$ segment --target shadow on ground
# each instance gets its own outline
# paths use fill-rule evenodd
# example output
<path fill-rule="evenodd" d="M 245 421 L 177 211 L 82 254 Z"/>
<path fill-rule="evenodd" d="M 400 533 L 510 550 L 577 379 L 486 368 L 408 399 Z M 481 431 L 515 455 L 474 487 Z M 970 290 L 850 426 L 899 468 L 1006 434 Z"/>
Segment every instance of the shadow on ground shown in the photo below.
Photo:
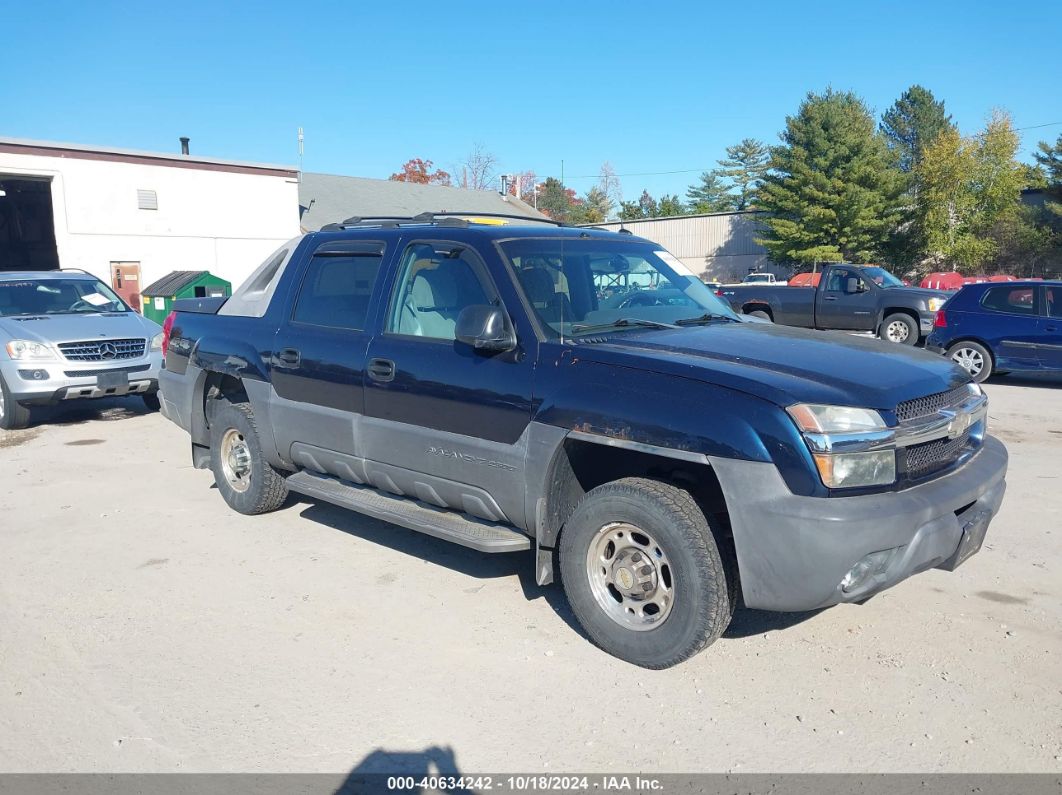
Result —
<path fill-rule="evenodd" d="M 1012 373 L 1007 375 L 993 375 L 985 382 L 985 386 L 1000 385 L 1033 387 L 1049 389 L 1062 389 L 1062 373 Z"/>
<path fill-rule="evenodd" d="M 425 778 L 440 777 L 447 779 L 460 779 L 462 773 L 458 767 L 455 753 L 452 748 L 433 746 L 420 751 L 389 751 L 382 749 L 375 750 L 362 759 L 350 772 L 339 788 L 335 791 L 335 795 L 361 795 L 365 793 L 392 793 L 396 791 L 414 794 L 418 793 L 442 791 L 449 793 L 470 793 L 475 790 L 465 787 L 422 788 L 417 782 Z M 413 779 L 413 787 L 388 787 L 388 778 L 398 776 Z"/>
<path fill-rule="evenodd" d="M 139 396 L 68 401 L 54 406 L 35 406 L 31 408 L 30 431 L 46 425 L 74 425 L 94 421 L 116 421 L 152 413 Z"/>
<path fill-rule="evenodd" d="M 374 543 L 380 544 L 420 560 L 443 566 L 475 579 L 491 579 L 517 577 L 526 599 L 531 600 L 542 598 L 565 623 L 585 640 L 590 640 L 572 613 L 559 582 L 543 587 L 535 582 L 532 552 L 493 554 L 483 553 L 322 502 L 293 494 L 293 498 L 303 505 L 300 515 L 304 518 Z M 780 631 L 810 619 L 821 611 L 783 613 L 752 610 L 739 606 L 729 627 L 723 635 L 723 639 L 738 639 L 773 631 Z"/>

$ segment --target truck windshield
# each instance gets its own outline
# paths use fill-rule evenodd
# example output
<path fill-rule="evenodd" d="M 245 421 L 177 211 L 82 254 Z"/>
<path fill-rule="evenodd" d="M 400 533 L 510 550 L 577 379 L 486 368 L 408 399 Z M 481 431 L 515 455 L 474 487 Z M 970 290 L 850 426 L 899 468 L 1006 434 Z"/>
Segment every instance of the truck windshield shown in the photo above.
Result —
<path fill-rule="evenodd" d="M 49 278 L 36 279 L 0 280 L 0 316 L 72 314 L 132 311 L 108 286 L 96 280 L 81 278 Z"/>
<path fill-rule="evenodd" d="M 879 267 L 867 267 L 861 269 L 861 274 L 874 281 L 878 286 L 887 288 L 892 287 L 900 287 L 904 286 L 904 282 L 888 271 Z"/>
<path fill-rule="evenodd" d="M 715 295 L 685 264 L 657 245 L 620 239 L 520 238 L 501 242 L 499 246 L 511 264 L 531 306 L 546 329 L 562 337 L 598 332 L 608 328 L 626 329 L 667 328 L 676 325 L 738 320 L 729 306 Z"/>

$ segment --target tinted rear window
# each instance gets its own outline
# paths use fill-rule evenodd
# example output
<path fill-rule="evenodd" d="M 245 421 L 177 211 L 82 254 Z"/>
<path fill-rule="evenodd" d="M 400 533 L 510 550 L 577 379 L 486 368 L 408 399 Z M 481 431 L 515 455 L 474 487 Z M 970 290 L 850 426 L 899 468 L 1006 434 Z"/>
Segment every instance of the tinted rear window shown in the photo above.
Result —
<path fill-rule="evenodd" d="M 1034 315 L 1036 311 L 1035 306 L 1035 288 L 1029 287 L 1001 287 L 988 288 L 983 297 L 981 303 L 984 308 L 991 311 L 1021 314 Z"/>
<path fill-rule="evenodd" d="M 296 322 L 329 327 L 361 330 L 365 328 L 370 301 L 383 258 L 384 247 L 382 243 L 371 243 L 348 247 L 360 250 L 318 252 L 312 257 L 302 284 L 292 319 Z"/>

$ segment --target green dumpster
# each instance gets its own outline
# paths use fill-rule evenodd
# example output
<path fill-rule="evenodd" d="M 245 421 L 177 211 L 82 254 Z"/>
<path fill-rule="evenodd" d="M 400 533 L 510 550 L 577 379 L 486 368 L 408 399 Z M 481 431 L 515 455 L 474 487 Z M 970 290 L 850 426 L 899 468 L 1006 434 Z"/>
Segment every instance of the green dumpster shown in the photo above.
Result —
<path fill-rule="evenodd" d="M 231 296 L 231 283 L 211 274 L 207 271 L 174 271 L 145 288 L 141 293 L 143 304 L 143 316 L 162 324 L 171 310 L 174 301 L 185 298 L 226 297 Z"/>

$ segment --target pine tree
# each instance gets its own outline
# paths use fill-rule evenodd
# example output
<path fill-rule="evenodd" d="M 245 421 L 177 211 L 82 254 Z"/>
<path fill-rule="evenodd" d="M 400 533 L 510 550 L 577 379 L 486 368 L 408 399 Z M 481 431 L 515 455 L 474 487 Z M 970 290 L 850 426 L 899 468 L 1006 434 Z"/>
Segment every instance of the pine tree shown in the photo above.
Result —
<path fill-rule="evenodd" d="M 917 165 L 921 150 L 934 141 L 941 132 L 954 128 L 950 115 L 945 113 L 943 101 L 937 101 L 931 91 L 919 85 L 912 85 L 883 115 L 880 128 L 890 149 L 894 154 L 902 171 L 911 173 Z"/>
<path fill-rule="evenodd" d="M 727 157 L 718 161 L 721 168 L 718 173 L 731 181 L 727 191 L 731 194 L 732 208 L 739 211 L 748 210 L 755 205 L 757 193 L 762 185 L 770 157 L 769 149 L 764 143 L 755 139 L 746 138 L 736 145 L 725 148 Z"/>
<path fill-rule="evenodd" d="M 638 201 L 638 206 L 641 212 L 641 217 L 646 218 L 659 217 L 659 206 L 655 199 L 644 189 Z"/>
<path fill-rule="evenodd" d="M 904 183 L 898 170 L 889 167 L 889 153 L 865 104 L 855 94 L 828 89 L 823 95 L 809 93 L 795 116 L 787 117 L 781 145 L 771 148 L 771 158 L 757 206 L 768 213 L 764 220 L 765 233 L 761 241 L 775 261 L 809 263 L 820 261 L 872 261 L 881 257 L 890 231 L 900 217 L 898 206 Z"/>
<path fill-rule="evenodd" d="M 677 195 L 669 195 L 665 194 L 659 200 L 656 214 L 660 217 L 669 217 L 685 215 L 687 212 L 687 208 Z"/>
<path fill-rule="evenodd" d="M 702 172 L 697 184 L 690 186 L 686 194 L 692 213 L 709 213 L 726 212 L 733 209 L 733 202 L 717 171 Z"/>

